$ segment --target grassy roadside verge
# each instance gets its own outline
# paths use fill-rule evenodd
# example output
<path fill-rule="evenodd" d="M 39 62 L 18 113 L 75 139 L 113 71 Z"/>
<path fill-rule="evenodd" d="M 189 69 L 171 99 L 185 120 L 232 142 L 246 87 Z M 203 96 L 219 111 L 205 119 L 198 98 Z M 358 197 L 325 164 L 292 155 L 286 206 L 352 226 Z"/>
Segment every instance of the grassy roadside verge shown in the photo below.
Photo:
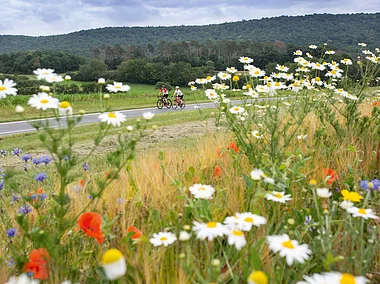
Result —
<path fill-rule="evenodd" d="M 178 113 L 166 113 L 154 116 L 154 119 L 148 122 L 148 126 L 155 126 L 159 127 L 185 123 L 195 121 L 199 121 L 208 118 L 213 110 L 211 109 L 206 109 L 201 111 L 190 111 L 186 112 L 186 115 L 178 115 Z M 18 134 L 0 137 L 0 149 L 8 150 L 8 151 L 16 147 L 23 149 L 24 153 L 38 150 L 42 148 L 37 132 L 33 132 L 29 133 Z M 83 143 L 91 140 L 96 134 L 98 130 L 98 124 L 88 124 L 84 125 L 80 125 L 74 129 L 72 138 L 75 143 Z M 120 132 L 127 132 L 127 126 L 132 122 L 139 118 L 133 118 L 127 120 L 120 128 L 111 128 L 109 134 L 110 135 L 116 135 Z"/>

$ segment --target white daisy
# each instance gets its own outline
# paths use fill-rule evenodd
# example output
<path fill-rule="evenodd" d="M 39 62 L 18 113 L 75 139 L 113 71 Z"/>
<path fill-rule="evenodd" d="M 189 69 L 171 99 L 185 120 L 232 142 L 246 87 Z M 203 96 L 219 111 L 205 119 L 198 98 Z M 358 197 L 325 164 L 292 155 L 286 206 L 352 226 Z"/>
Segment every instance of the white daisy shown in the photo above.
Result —
<path fill-rule="evenodd" d="M 252 130 L 252 136 L 258 139 L 262 139 L 263 137 L 262 133 L 260 136 L 260 132 L 258 130 L 254 130 L 253 132 Z"/>
<path fill-rule="evenodd" d="M 335 51 L 331 50 L 327 50 L 326 52 L 325 50 L 325 54 L 331 55 L 335 54 Z"/>
<path fill-rule="evenodd" d="M 215 101 L 219 99 L 219 95 L 218 94 L 215 90 L 211 89 L 207 89 L 206 88 L 205 93 L 208 98 L 208 99 L 213 100 Z"/>
<path fill-rule="evenodd" d="M 195 81 L 196 84 L 201 84 L 202 85 L 207 83 L 207 80 L 204 78 L 197 78 Z"/>
<path fill-rule="evenodd" d="M 117 279 L 125 275 L 127 269 L 126 262 L 126 261 L 122 253 L 117 249 L 108 249 L 104 254 L 102 258 L 102 266 L 107 278 L 112 281 Z"/>
<path fill-rule="evenodd" d="M 348 200 L 345 200 L 340 203 L 340 207 L 346 210 L 349 208 L 353 207 L 354 206 L 353 202 L 352 202 Z"/>
<path fill-rule="evenodd" d="M 58 83 L 64 81 L 64 78 L 61 76 L 54 73 L 49 75 L 44 78 L 47 82 L 52 83 Z"/>
<path fill-rule="evenodd" d="M 191 234 L 189 234 L 189 233 L 185 231 L 181 231 L 179 235 L 179 240 L 182 241 L 186 241 L 190 239 L 191 238 Z"/>
<path fill-rule="evenodd" d="M 352 60 L 350 59 L 344 59 L 340 61 L 342 62 L 340 63 L 347 65 L 352 65 Z"/>
<path fill-rule="evenodd" d="M 271 193 L 267 193 L 265 197 L 266 197 L 267 200 L 269 200 L 277 202 L 284 203 L 292 199 L 290 194 L 285 194 L 284 192 L 280 192 L 274 191 Z"/>
<path fill-rule="evenodd" d="M 206 79 L 207 82 L 210 83 L 216 80 L 216 76 L 215 75 L 213 76 L 207 76 Z"/>
<path fill-rule="evenodd" d="M 227 67 L 226 70 L 228 73 L 232 73 L 233 74 L 237 72 L 238 70 L 234 67 Z"/>
<path fill-rule="evenodd" d="M 289 68 L 283 65 L 281 65 L 277 64 L 276 67 L 276 69 L 282 72 L 286 72 L 290 69 Z"/>
<path fill-rule="evenodd" d="M 286 261 L 289 267 L 293 264 L 295 260 L 300 263 L 304 263 L 305 260 L 309 259 L 311 253 L 312 253 L 307 244 L 299 245 L 298 241 L 294 240 L 290 240 L 289 236 L 286 234 L 282 234 L 284 235 L 267 236 L 268 245 L 271 250 L 275 253 L 279 252 L 281 257 L 286 257 Z"/>
<path fill-rule="evenodd" d="M 258 68 L 252 68 L 254 69 L 250 69 L 249 72 L 250 76 L 253 77 L 260 77 L 265 76 L 265 71 L 262 70 Z"/>
<path fill-rule="evenodd" d="M 0 99 L 5 98 L 6 98 L 7 95 L 13 95 L 13 96 L 17 95 L 18 90 L 15 88 L 13 87 L 17 85 L 16 84 L 13 80 L 10 80 L 6 78 L 4 81 L 0 80 Z"/>
<path fill-rule="evenodd" d="M 194 197 L 194 198 L 199 199 L 212 199 L 212 195 L 214 194 L 215 190 L 212 186 L 208 185 L 198 184 L 193 184 L 189 189 L 189 190 Z"/>
<path fill-rule="evenodd" d="M 317 49 L 317 46 L 315 45 L 309 45 L 309 48 L 312 49 Z"/>
<path fill-rule="evenodd" d="M 306 281 L 299 281 L 295 284 L 334 284 L 331 282 L 327 282 L 328 280 L 326 276 L 322 274 L 318 274 L 316 273 L 310 276 L 304 275 L 303 278 Z"/>
<path fill-rule="evenodd" d="M 151 112 L 144 112 L 142 115 L 145 120 L 151 120 L 154 116 L 155 114 Z"/>
<path fill-rule="evenodd" d="M 130 90 L 130 86 L 126 85 L 124 85 L 120 82 L 115 82 L 112 84 L 108 84 L 106 87 L 106 89 L 110 92 L 128 92 Z"/>
<path fill-rule="evenodd" d="M 268 86 L 264 85 L 257 85 L 256 87 L 256 91 L 258 92 L 262 92 L 267 93 L 269 92 L 269 90 Z"/>
<path fill-rule="evenodd" d="M 329 190 L 328 188 L 317 188 L 316 191 L 318 197 L 323 198 L 328 198 L 332 196 L 332 194 Z"/>
<path fill-rule="evenodd" d="M 24 273 L 17 277 L 15 276 L 11 276 L 7 282 L 4 284 L 37 284 L 40 282 L 37 280 L 33 280 L 28 277 L 28 275 Z"/>
<path fill-rule="evenodd" d="M 252 225 L 258 227 L 262 225 L 267 223 L 267 220 L 263 217 L 259 215 L 253 214 L 249 212 L 245 212 L 243 213 L 236 213 L 235 216 L 230 216 L 225 218 L 224 223 L 226 225 L 232 229 L 236 229 L 244 231 L 249 231 L 252 229 Z"/>
<path fill-rule="evenodd" d="M 293 54 L 298 56 L 302 56 L 302 51 L 300 50 L 296 50 Z"/>
<path fill-rule="evenodd" d="M 240 63 L 249 64 L 253 62 L 253 59 L 252 59 L 248 57 L 240 57 L 239 60 Z"/>
<path fill-rule="evenodd" d="M 59 100 L 56 98 L 54 98 L 47 94 L 47 93 L 42 92 L 37 94 L 35 94 L 28 100 L 28 104 L 31 106 L 36 108 L 37 109 L 47 110 L 48 109 L 57 109 L 59 104 Z"/>
<path fill-rule="evenodd" d="M 221 237 L 229 233 L 229 229 L 220 223 L 219 222 L 215 222 L 201 223 L 194 221 L 194 225 L 193 229 L 196 233 L 198 239 L 205 240 L 207 237 L 208 241 L 211 241 L 218 236 Z"/>
<path fill-rule="evenodd" d="M 216 75 L 222 80 L 227 80 L 231 79 L 231 75 L 228 73 L 224 72 L 220 72 Z"/>
<path fill-rule="evenodd" d="M 255 180 L 259 180 L 263 177 L 265 177 L 264 172 L 260 169 L 254 169 L 250 174 L 252 179 Z"/>
<path fill-rule="evenodd" d="M 297 138 L 299 140 L 304 140 L 309 136 L 305 134 L 306 135 L 298 135 Z"/>
<path fill-rule="evenodd" d="M 33 72 L 37 77 L 38 80 L 44 80 L 49 76 L 53 74 L 54 74 L 54 69 L 38 68 L 38 69 L 33 71 Z"/>
<path fill-rule="evenodd" d="M 245 245 L 246 247 L 246 239 L 243 232 L 239 230 L 233 229 L 227 234 L 228 238 L 228 244 L 232 246 L 233 245 L 235 245 L 235 247 L 239 252 Z"/>
<path fill-rule="evenodd" d="M 158 233 L 153 234 L 153 238 L 150 239 L 150 243 L 151 243 L 155 246 L 157 246 L 164 245 L 165 247 L 173 243 L 177 240 L 177 238 L 174 233 L 168 232 L 160 232 L 157 234 Z"/>
<path fill-rule="evenodd" d="M 379 219 L 379 217 L 374 213 L 372 209 L 366 209 L 354 207 L 349 207 L 351 208 L 347 208 L 347 212 L 348 212 L 354 216 L 352 217 L 361 217 L 365 219 L 371 218 L 372 219 Z"/>
<path fill-rule="evenodd" d="M 232 107 L 231 107 L 229 111 L 233 114 L 241 114 L 245 112 L 245 109 L 242 107 L 238 106 L 234 106 Z"/>
<path fill-rule="evenodd" d="M 114 126 L 120 126 L 122 122 L 124 122 L 126 119 L 125 115 L 118 111 L 114 111 L 116 112 L 111 112 L 103 113 L 100 115 L 99 116 L 99 120 L 100 118 L 101 122 L 105 122 L 109 125 L 111 124 Z"/>
<path fill-rule="evenodd" d="M 370 282 L 366 277 L 362 276 L 355 276 L 351 274 L 346 273 L 334 272 L 329 272 L 323 274 L 326 279 L 326 283 L 331 284 L 357 284 L 364 284 Z"/>
<path fill-rule="evenodd" d="M 65 101 L 62 101 L 59 105 L 59 115 L 62 116 L 69 116 L 73 115 L 73 110 L 69 102 Z"/>

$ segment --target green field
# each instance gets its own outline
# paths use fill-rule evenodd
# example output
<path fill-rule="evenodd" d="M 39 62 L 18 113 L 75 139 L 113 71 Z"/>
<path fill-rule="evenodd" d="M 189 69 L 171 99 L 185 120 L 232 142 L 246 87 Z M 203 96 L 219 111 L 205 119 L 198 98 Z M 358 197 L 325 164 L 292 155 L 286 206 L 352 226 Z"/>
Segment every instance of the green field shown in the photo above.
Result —
<path fill-rule="evenodd" d="M 107 107 L 112 110 L 120 110 L 141 108 L 152 107 L 156 107 L 157 97 L 159 91 L 155 89 L 153 85 L 127 83 L 131 88 L 128 93 L 111 93 L 109 100 L 106 101 Z M 8 96 L 6 100 L 0 100 L 1 113 L 0 114 L 0 122 L 14 121 L 21 120 L 21 116 L 15 115 L 15 107 L 18 105 L 24 106 L 25 110 L 23 114 L 23 119 L 34 119 L 40 117 L 40 111 L 30 107 L 26 104 L 31 96 Z M 97 112 L 99 111 L 99 100 L 102 95 L 98 92 L 93 94 L 59 94 L 55 96 L 61 101 L 69 101 L 74 109 L 74 114 L 78 114 L 81 109 L 88 113 Z M 183 88 L 184 98 L 187 103 L 195 103 L 208 101 L 203 91 L 191 91 L 188 89 Z M 242 98 L 241 93 L 233 92 L 227 92 L 228 97 Z M 173 90 L 169 92 L 169 98 L 171 98 L 174 91 Z M 84 82 L 70 81 L 78 84 L 79 85 Z"/>

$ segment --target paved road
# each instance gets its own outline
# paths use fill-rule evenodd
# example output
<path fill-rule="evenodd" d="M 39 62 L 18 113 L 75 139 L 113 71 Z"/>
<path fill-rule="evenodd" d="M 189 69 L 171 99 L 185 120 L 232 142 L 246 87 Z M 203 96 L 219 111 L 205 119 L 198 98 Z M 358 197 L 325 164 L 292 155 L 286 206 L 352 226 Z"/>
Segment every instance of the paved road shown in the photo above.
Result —
<path fill-rule="evenodd" d="M 215 104 L 211 102 L 207 103 L 193 104 L 186 105 L 186 109 L 181 109 L 177 108 L 176 110 L 172 109 L 164 109 L 160 110 L 154 107 L 150 108 L 136 109 L 120 111 L 128 118 L 141 117 L 143 113 L 149 111 L 156 114 L 171 112 L 184 112 L 195 109 L 195 107 L 206 108 L 215 108 Z M 2 136 L 15 134 L 36 131 L 29 123 L 31 121 L 38 121 L 38 119 L 34 120 L 0 123 L 0 137 Z M 95 123 L 100 122 L 98 117 L 100 113 L 92 113 L 90 114 L 85 114 L 80 124 L 84 124 Z M 58 127 L 54 118 L 50 118 L 49 120 L 52 127 Z M 259 98 L 260 101 L 277 99 L 274 97 L 269 98 Z M 231 103 L 240 104 L 246 101 L 236 100 Z M 245 102 L 251 101 L 250 99 Z"/>

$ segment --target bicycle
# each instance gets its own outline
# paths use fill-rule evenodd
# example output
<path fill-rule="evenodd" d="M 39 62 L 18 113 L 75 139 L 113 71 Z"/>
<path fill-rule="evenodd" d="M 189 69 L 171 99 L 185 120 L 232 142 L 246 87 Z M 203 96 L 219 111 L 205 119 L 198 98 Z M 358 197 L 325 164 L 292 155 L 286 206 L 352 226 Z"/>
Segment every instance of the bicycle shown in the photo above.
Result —
<path fill-rule="evenodd" d="M 164 106 L 169 109 L 170 108 L 172 107 L 172 102 L 171 100 L 167 98 L 164 100 L 165 99 L 161 96 L 157 96 L 160 98 L 157 101 L 156 105 L 158 109 L 162 109 Z"/>
<path fill-rule="evenodd" d="M 172 108 L 175 109 L 179 106 L 182 109 L 184 109 L 186 104 L 185 105 L 185 100 L 183 99 L 179 99 L 177 96 L 174 101 L 173 99 Z"/>

